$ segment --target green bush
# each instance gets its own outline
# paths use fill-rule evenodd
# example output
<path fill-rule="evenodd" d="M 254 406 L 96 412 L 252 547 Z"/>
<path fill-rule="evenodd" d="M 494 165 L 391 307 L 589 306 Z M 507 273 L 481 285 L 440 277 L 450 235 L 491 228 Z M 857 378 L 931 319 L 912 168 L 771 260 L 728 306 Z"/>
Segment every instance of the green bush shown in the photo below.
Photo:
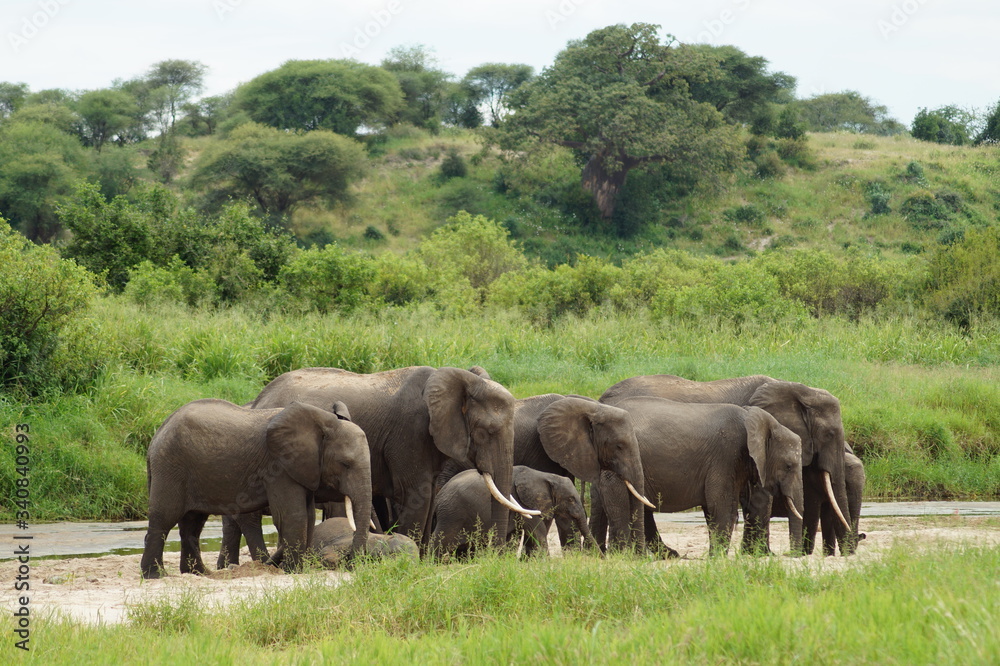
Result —
<path fill-rule="evenodd" d="M 931 307 L 946 318 L 965 327 L 969 326 L 978 315 L 1000 316 L 1000 264 L 996 259 L 1000 251 L 1000 229 L 991 227 L 984 229 L 970 229 L 963 238 L 954 244 L 939 246 L 930 262 L 927 299 Z"/>
<path fill-rule="evenodd" d="M 756 228 L 761 226 L 765 219 L 765 213 L 753 204 L 747 204 L 741 206 L 729 209 L 723 212 L 723 217 L 728 221 Z"/>
<path fill-rule="evenodd" d="M 65 330 L 85 314 L 97 290 L 88 272 L 71 260 L 61 259 L 50 246 L 34 246 L 0 217 L 0 388 L 20 387 L 30 393 L 36 393 L 52 385 L 60 370 L 53 366 L 53 358 L 62 342 Z"/>
<path fill-rule="evenodd" d="M 870 205 L 870 209 L 866 216 L 875 216 L 888 214 L 892 211 L 889 203 L 891 196 L 890 192 L 886 188 L 884 184 L 878 181 L 869 181 L 865 186 L 865 193 Z"/>
<path fill-rule="evenodd" d="M 453 147 L 442 162 L 440 168 L 440 177 L 445 180 L 453 178 L 464 178 L 468 173 L 468 168 L 464 159 Z"/>
<path fill-rule="evenodd" d="M 303 251 L 281 270 L 279 280 L 285 291 L 308 308 L 324 314 L 334 309 L 350 310 L 362 304 L 366 299 L 366 288 L 375 275 L 371 259 L 361 254 L 347 252 L 336 244 L 329 244 L 322 249 L 312 248 Z"/>
<path fill-rule="evenodd" d="M 951 210 L 945 202 L 937 198 L 934 193 L 927 190 L 919 190 L 905 199 L 900 208 L 900 213 L 915 227 L 919 229 L 939 229 L 944 226 L 943 222 L 947 221 L 951 215 Z"/>
<path fill-rule="evenodd" d="M 208 272 L 201 270 L 196 271 L 188 266 L 176 254 L 166 267 L 159 267 L 146 260 L 130 272 L 128 283 L 124 290 L 124 296 L 137 304 L 144 305 L 165 302 L 175 302 L 184 303 L 192 307 L 196 307 L 203 303 L 212 303 L 214 295 L 214 286 L 212 278 Z"/>

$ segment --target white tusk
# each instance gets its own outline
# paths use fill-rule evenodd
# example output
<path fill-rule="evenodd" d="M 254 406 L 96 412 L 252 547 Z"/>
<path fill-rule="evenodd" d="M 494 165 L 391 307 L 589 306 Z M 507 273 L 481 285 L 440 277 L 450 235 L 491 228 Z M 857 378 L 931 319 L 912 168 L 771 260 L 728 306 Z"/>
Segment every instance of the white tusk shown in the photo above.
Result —
<path fill-rule="evenodd" d="M 803 520 L 803 517 L 796 508 L 791 498 L 786 495 L 786 501 L 789 509 L 791 513 L 799 520 Z"/>
<path fill-rule="evenodd" d="M 834 495 L 834 492 L 832 486 L 831 476 L 829 472 L 825 472 L 823 473 L 825 485 L 830 501 L 837 516 L 849 532 L 851 530 L 851 526 L 845 518 Z"/>
<path fill-rule="evenodd" d="M 350 497 L 345 495 L 345 511 L 348 522 L 352 531 L 353 532 L 357 530 L 357 526 L 353 517 L 353 510 L 352 503 Z"/>
<path fill-rule="evenodd" d="M 501 504 L 510 510 L 520 513 L 527 516 L 536 516 L 541 514 L 541 511 L 526 509 L 510 499 L 504 497 L 495 483 L 490 473 L 482 473 L 482 476 L 486 482 L 492 496 Z"/>
<path fill-rule="evenodd" d="M 371 518 L 370 521 L 370 529 L 376 531 L 378 531 L 378 529 L 373 520 Z"/>
<path fill-rule="evenodd" d="M 631 494 L 635 496 L 638 500 L 655 511 L 657 507 L 648 500 L 647 498 L 640 494 L 628 480 L 624 480 L 627 487 Z"/>

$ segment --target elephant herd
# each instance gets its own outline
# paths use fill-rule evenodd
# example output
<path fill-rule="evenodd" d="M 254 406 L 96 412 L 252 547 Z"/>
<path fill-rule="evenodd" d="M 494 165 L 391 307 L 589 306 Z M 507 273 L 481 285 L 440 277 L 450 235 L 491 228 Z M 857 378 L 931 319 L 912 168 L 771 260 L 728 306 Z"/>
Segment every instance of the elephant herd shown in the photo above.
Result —
<path fill-rule="evenodd" d="M 636 376 L 613 385 L 598 400 L 574 395 L 547 394 L 517 400 L 484 370 L 417 366 L 370 374 L 327 368 L 307 368 L 284 373 L 270 382 L 252 402 L 242 406 L 211 398 L 186 404 L 169 416 L 155 433 L 148 450 L 149 523 L 141 565 L 143 578 L 162 576 L 164 540 L 175 525 L 181 538 L 181 573 L 206 573 L 200 550 L 200 534 L 209 514 L 223 515 L 223 545 L 218 567 L 237 562 L 241 532 L 253 557 L 295 570 L 310 551 L 329 561 L 344 561 L 363 553 L 468 555 L 481 545 L 496 548 L 524 541 L 525 553 L 546 552 L 548 531 L 554 521 L 563 547 L 628 549 L 676 556 L 658 534 L 652 512 L 673 512 L 701 506 L 709 529 L 711 553 L 725 553 L 741 507 L 745 522 L 743 549 L 767 553 L 770 518 L 787 515 L 792 553 L 810 553 L 821 528 L 824 554 L 851 554 L 856 547 L 865 470 L 846 444 L 838 400 L 827 391 L 760 375 L 701 383 L 669 375 Z M 270 511 L 279 537 L 276 551 L 268 556 L 259 519 L 263 511 Z M 591 486 L 589 523 L 575 479 Z M 325 519 L 337 505 L 342 516 L 315 525 L 315 510 L 322 504 Z"/>

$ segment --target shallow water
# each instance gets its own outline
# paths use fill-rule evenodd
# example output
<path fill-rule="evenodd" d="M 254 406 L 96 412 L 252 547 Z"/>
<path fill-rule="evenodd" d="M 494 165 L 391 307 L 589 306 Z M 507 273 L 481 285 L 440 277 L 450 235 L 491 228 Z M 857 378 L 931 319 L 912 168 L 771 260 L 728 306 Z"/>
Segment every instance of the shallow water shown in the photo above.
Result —
<path fill-rule="evenodd" d="M 11 546 L 0 553 L 0 560 L 14 559 L 14 536 L 32 536 L 30 541 L 18 539 L 17 544 L 30 543 L 31 558 L 74 557 L 91 557 L 103 555 L 142 554 L 147 521 L 127 522 L 63 522 L 30 525 L 29 529 L 22 530 L 11 524 L 0 525 L 0 541 Z M 887 516 L 960 515 L 965 516 L 1000 516 L 1000 502 L 865 502 L 862 506 L 862 517 Z M 221 540 L 221 520 L 214 519 L 207 522 L 202 534 L 202 546 L 205 551 L 219 550 Z M 657 523 L 681 522 L 704 522 L 704 516 L 700 510 L 657 515 Z M 277 533 L 269 518 L 265 518 L 264 532 L 268 547 L 276 547 Z M 175 528 L 169 535 L 165 551 L 179 551 L 179 535 Z"/>

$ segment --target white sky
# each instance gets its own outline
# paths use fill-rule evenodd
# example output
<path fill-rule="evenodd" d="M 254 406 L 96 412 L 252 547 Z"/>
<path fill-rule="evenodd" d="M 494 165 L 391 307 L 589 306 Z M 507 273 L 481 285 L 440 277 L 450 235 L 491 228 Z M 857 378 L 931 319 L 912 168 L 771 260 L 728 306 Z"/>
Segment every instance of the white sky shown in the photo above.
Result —
<path fill-rule="evenodd" d="M 351 1 L 285 0 L 0 0 L 0 81 L 25 82 L 34 91 L 50 88 L 81 90 L 108 87 L 114 79 L 141 76 L 153 63 L 168 59 L 196 60 L 208 66 L 206 95 L 222 93 L 291 59 L 342 58 L 347 48 L 356 60 L 377 65 L 393 46 L 423 44 L 435 50 L 441 68 L 461 78 L 469 68 L 487 62 L 525 62 L 539 70 L 548 65 L 569 40 L 581 38 L 594 29 L 617 23 L 647 22 L 657 24 L 681 41 L 736 45 L 749 54 L 767 58 L 773 71 L 783 71 L 798 78 L 798 97 L 853 89 L 889 107 L 891 115 L 908 125 L 920 107 L 934 108 L 948 104 L 983 109 L 1000 100 L 1000 6 L 993 0 L 710 0 L 706 1 L 514 0 L 479 2 L 448 0 L 355 0 Z"/>

